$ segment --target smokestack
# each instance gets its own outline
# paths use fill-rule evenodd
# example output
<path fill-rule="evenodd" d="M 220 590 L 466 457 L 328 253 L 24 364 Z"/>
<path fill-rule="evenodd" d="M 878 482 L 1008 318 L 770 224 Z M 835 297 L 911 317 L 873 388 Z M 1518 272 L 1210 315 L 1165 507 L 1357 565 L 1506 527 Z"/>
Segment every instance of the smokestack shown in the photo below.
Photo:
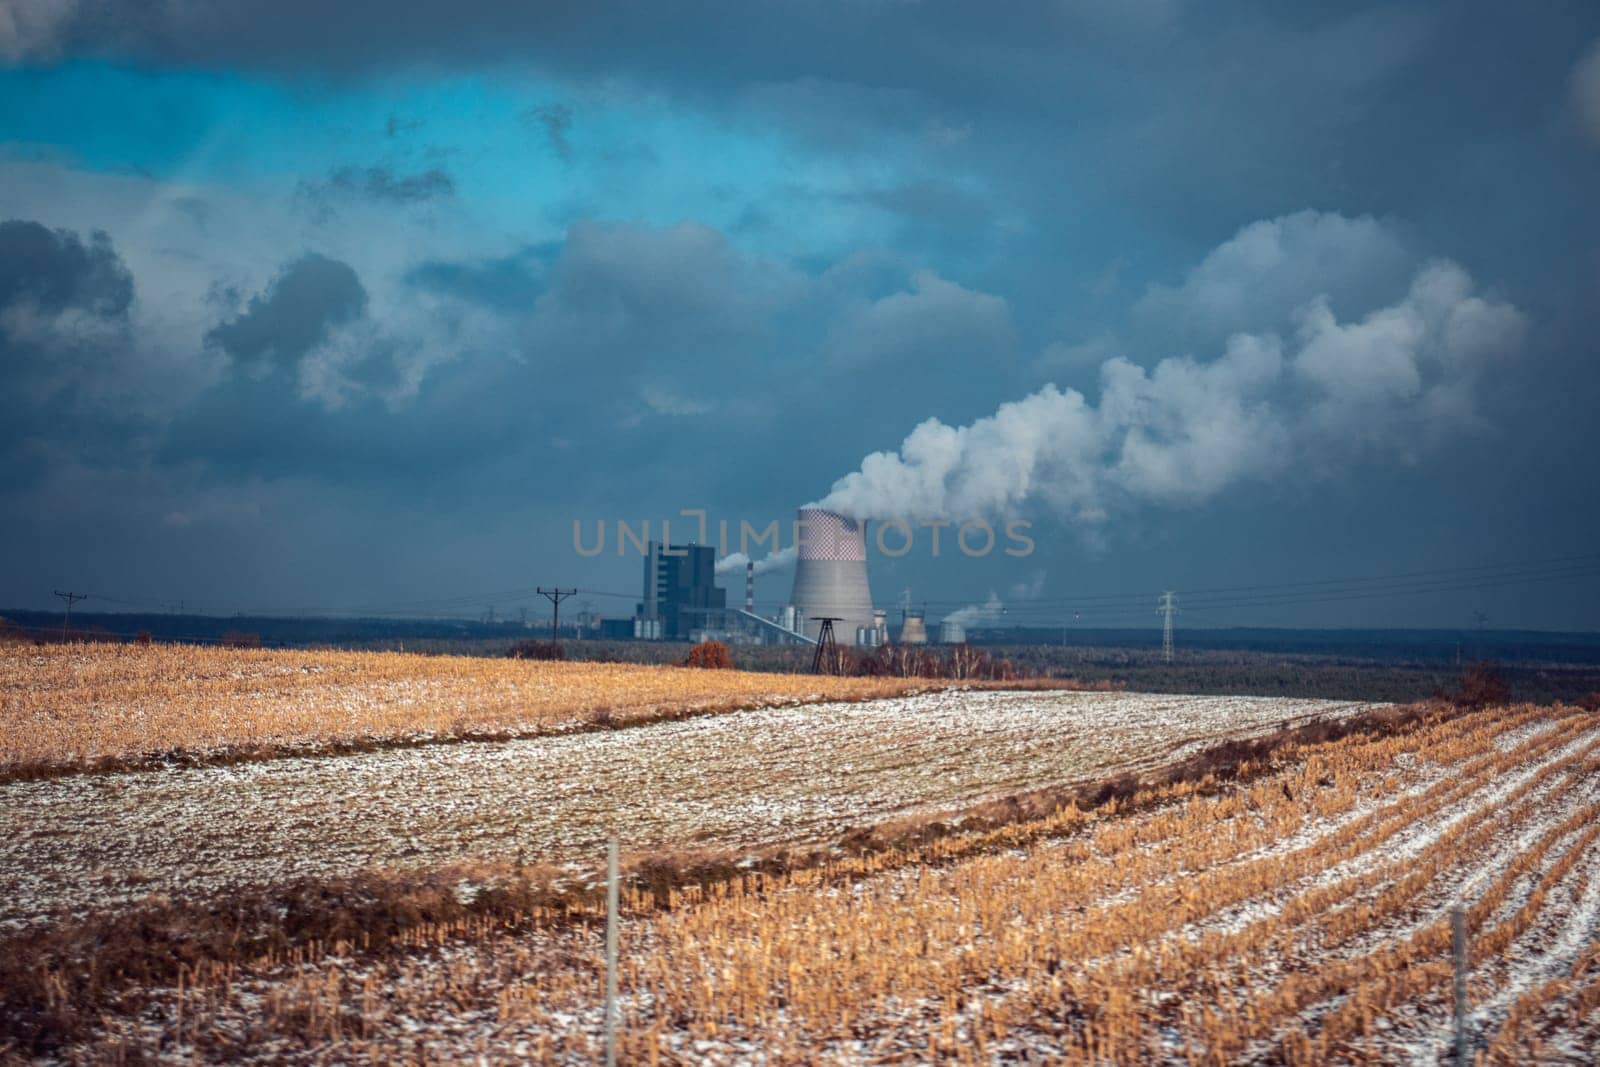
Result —
<path fill-rule="evenodd" d="M 797 615 L 796 627 L 814 639 L 820 628 L 818 618 L 826 616 L 842 620 L 834 625 L 836 634 L 854 634 L 857 627 L 872 626 L 873 612 L 866 567 L 864 524 L 837 512 L 817 507 L 805 507 L 798 510 L 799 533 L 795 577 L 791 599 Z"/>
<path fill-rule="evenodd" d="M 746 585 L 745 612 L 754 613 L 754 560 L 748 560 L 746 564 Z"/>

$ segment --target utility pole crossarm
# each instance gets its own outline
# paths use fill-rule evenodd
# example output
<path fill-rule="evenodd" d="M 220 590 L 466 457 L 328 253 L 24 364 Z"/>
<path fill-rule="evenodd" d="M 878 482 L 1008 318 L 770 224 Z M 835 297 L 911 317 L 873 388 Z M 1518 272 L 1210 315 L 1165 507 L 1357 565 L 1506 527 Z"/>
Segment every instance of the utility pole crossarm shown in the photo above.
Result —
<path fill-rule="evenodd" d="M 552 641 L 558 640 L 559 612 L 559 605 L 561 601 L 577 594 L 577 588 L 569 589 L 537 587 L 536 592 L 550 600 L 553 608 L 552 621 Z"/>
<path fill-rule="evenodd" d="M 70 625 L 70 612 L 74 603 L 88 598 L 88 594 L 83 594 L 58 590 L 53 590 L 54 595 L 64 600 L 66 605 L 62 633 L 63 642 L 67 641 Z"/>

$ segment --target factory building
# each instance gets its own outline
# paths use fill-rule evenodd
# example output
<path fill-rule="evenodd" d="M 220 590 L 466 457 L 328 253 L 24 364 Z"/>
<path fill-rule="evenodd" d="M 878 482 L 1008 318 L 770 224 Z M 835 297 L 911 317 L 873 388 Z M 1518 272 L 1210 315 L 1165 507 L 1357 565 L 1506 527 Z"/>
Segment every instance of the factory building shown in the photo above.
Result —
<path fill-rule="evenodd" d="M 672 545 L 651 541 L 644 562 L 643 600 L 639 603 L 634 622 L 634 636 L 648 639 L 689 640 L 696 632 L 723 627 L 727 592 L 715 585 L 715 547 L 696 545 Z"/>

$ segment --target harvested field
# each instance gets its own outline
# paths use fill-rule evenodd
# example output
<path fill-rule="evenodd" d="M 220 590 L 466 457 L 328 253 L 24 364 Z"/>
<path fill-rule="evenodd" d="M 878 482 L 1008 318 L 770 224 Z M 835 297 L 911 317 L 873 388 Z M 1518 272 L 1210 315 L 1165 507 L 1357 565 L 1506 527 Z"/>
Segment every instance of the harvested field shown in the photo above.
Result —
<path fill-rule="evenodd" d="M 923 679 L 846 678 L 677 669 L 672 667 L 326 651 L 294 651 L 102 644 L 43 646 L 0 644 L 0 780 L 91 770 L 264 758 L 288 754 L 359 749 L 439 739 L 530 736 L 577 729 L 589 722 L 616 726 L 702 712 L 830 700 L 853 700 L 900 695 L 937 686 Z"/>
<path fill-rule="evenodd" d="M 760 710 L 610 731 L 210 767 L 13 782 L 0 787 L 0 928 L 150 896 L 206 895 L 234 886 L 347 875 L 368 867 L 422 867 L 462 861 L 590 864 L 614 832 L 639 851 L 703 846 L 725 849 L 819 840 L 863 824 L 1168 761 L 1225 738 L 1242 737 L 1314 716 L 1339 718 L 1368 705 L 1266 698 L 1156 696 L 1118 693 L 942 692 L 889 700 Z"/>
<path fill-rule="evenodd" d="M 1239 1063 L 1435 1063 L 1445 1051 L 1450 999 L 1448 908 L 1465 904 L 1470 934 L 1470 1032 L 1480 1063 L 1591 1063 L 1600 1026 L 1600 721 L 1590 712 L 1525 707 L 1429 718 L 1388 736 L 1367 733 L 1284 749 L 1231 785 L 1209 780 L 1157 787 L 1097 812 L 1067 806 L 1046 816 L 784 872 L 763 872 L 669 894 L 626 892 L 621 937 L 622 1063 L 962 1062 Z M 367 954 L 341 943 L 285 961 L 187 969 L 180 984 L 142 991 L 60 1051 L 68 1058 L 238 1059 L 247 1062 L 453 1061 L 594 1063 L 599 1052 L 601 931 L 592 903 L 425 933 L 408 952 Z"/>

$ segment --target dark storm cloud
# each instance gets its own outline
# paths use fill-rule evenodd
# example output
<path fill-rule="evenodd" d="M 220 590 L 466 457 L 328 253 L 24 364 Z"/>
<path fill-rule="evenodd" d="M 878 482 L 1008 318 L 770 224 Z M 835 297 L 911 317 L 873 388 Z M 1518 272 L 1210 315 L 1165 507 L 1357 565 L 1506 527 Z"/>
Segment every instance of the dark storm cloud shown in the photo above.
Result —
<path fill-rule="evenodd" d="M 527 310 L 539 293 L 546 273 L 546 258 L 553 259 L 559 254 L 560 245 L 526 247 L 508 255 L 471 260 L 429 260 L 419 263 L 407 272 L 406 282 L 425 290 L 453 296 L 510 313 Z"/>
<path fill-rule="evenodd" d="M 423 453 L 438 452 L 441 444 L 416 437 L 417 421 L 394 417 L 382 397 L 400 385 L 401 341 L 371 320 L 369 293 L 349 264 L 312 253 L 287 264 L 241 313 L 208 330 L 205 342 L 231 357 L 224 376 L 174 417 L 155 454 L 162 464 L 196 464 L 224 478 L 309 475 L 338 485 L 382 477 L 382 469 L 405 470 Z"/>
<path fill-rule="evenodd" d="M 237 317 L 211 331 L 211 339 L 240 365 L 175 420 L 158 454 L 164 465 L 198 464 L 222 480 L 295 478 L 354 488 L 382 486 L 427 495 L 473 491 L 483 499 L 502 499 L 556 484 L 572 469 L 627 471 L 627 479 L 703 495 L 707 470 L 740 470 L 721 461 L 685 468 L 682 457 L 711 445 L 687 427 L 712 415 L 719 429 L 758 441 L 805 433 L 810 409 L 840 402 L 841 390 L 870 393 L 896 423 L 925 415 L 941 384 L 905 370 L 909 360 L 940 366 L 1014 343 L 1004 301 L 930 274 L 863 262 L 812 271 L 742 250 L 710 226 L 576 223 L 559 245 L 526 247 L 503 257 L 420 262 L 404 279 L 419 299 L 430 300 L 422 329 L 391 322 L 396 310 L 362 302 L 360 282 L 345 264 L 309 257 L 290 266 Z M 474 344 L 446 323 L 488 313 L 506 343 Z M 413 357 L 428 366 L 418 388 L 393 403 L 398 369 Z M 863 420 L 828 435 L 844 452 L 871 441 L 872 422 Z M 308 386 L 308 372 L 330 370 L 341 384 L 336 402 Z M 578 450 L 552 468 L 551 449 Z"/>
<path fill-rule="evenodd" d="M 325 180 L 303 182 L 300 187 L 301 195 L 325 212 L 339 199 L 360 199 L 406 205 L 452 197 L 455 193 L 455 183 L 448 173 L 437 168 L 409 175 L 397 174 L 393 168 L 386 166 L 353 167 L 345 166 L 333 169 Z"/>
<path fill-rule="evenodd" d="M 1057 549 L 1083 581 L 1142 589 L 1168 575 L 1197 586 L 1388 571 L 1576 551 L 1600 502 L 1590 472 L 1548 458 L 1594 453 L 1600 8 L 1587 0 L 1551 0 L 1536 10 L 1478 0 L 1405 4 L 1200 5 L 1179 0 L 1054 0 L 997 7 L 937 0 L 917 4 L 232 3 L 27 5 L 38 16 L 0 46 L 0 62 L 107 56 L 133 67 L 185 66 L 304 87 L 308 99 L 455 78 L 540 86 L 490 118 L 500 135 L 520 105 L 536 100 L 602 100 L 593 107 L 597 179 L 583 167 L 555 168 L 579 189 L 498 231 L 472 215 L 481 188 L 467 153 L 445 173 L 319 159 L 301 171 L 325 248 L 446 205 L 473 229 L 429 229 L 426 256 L 390 259 L 384 273 L 405 283 L 395 295 L 341 264 L 293 266 L 225 322 L 197 326 L 231 356 L 219 380 L 164 427 L 114 426 L 110 404 L 77 397 L 96 375 L 18 378 L 58 398 L 7 423 L 57 448 L 53 423 L 151 457 L 167 475 L 193 468 L 233 493 L 262 482 L 315 486 L 398 543 L 409 534 L 393 519 L 447 496 L 444 523 L 466 529 L 490 524 L 530 499 L 613 513 L 662 501 L 782 510 L 928 420 L 968 427 L 1005 401 L 1076 386 L 1096 409 L 1141 429 L 1136 455 L 1117 480 L 1161 499 L 1198 489 L 1216 492 L 1211 509 L 1122 511 L 1103 565 Z M 637 192 L 686 128 L 772 148 L 783 170 L 718 177 L 730 189 L 722 226 Z M 1473 282 L 1456 304 L 1515 307 L 1529 338 L 1517 353 L 1473 355 L 1469 375 L 1452 330 L 1416 333 L 1452 277 L 1423 272 L 1435 257 L 1455 261 Z M 115 359 L 123 317 L 83 314 L 79 304 L 32 332 L 31 353 L 47 340 L 61 367 Z M 1345 468 L 1361 441 L 1473 421 L 1478 429 L 1449 436 L 1449 447 L 1383 448 L 1346 480 L 1321 480 L 1303 493 L 1261 463 Z M 538 138 L 556 158 L 588 145 L 588 114 L 556 102 L 523 111 L 524 138 Z M 1216 364 L 1233 333 L 1283 345 L 1278 375 L 1250 378 L 1245 360 Z M 1278 424 L 1250 418 L 1252 392 L 1318 397 L 1290 407 Z M 1418 386 L 1431 400 L 1419 417 L 1359 422 L 1390 410 L 1381 400 Z M 367 133 L 406 133 L 410 120 L 369 116 Z M 1288 450 L 1307 424 L 1345 432 Z M 564 241 L 519 247 L 552 224 L 569 227 Z M 1219 560 L 1247 558 L 1252 573 L 1218 574 Z M 497 546 L 523 558 L 523 530 Z M 1039 542 L 1080 543 L 1070 526 Z M 1167 540 L 1119 557 L 1141 535 Z"/>
<path fill-rule="evenodd" d="M 368 294 L 350 265 L 312 253 L 287 266 L 262 293 L 252 298 L 243 313 L 213 328 L 205 339 L 228 354 L 237 363 L 251 364 L 268 363 L 289 368 L 329 335 L 330 329 L 364 314 Z"/>
<path fill-rule="evenodd" d="M 1588 43 L 1600 34 L 1600 9 L 1585 0 L 1552 0 L 1537 19 L 1491 0 L 1428 4 L 1201 5 L 1183 2 L 1039 2 L 991 7 L 957 2 L 810 5 L 616 2 L 591 5 L 511 5 L 471 0 L 442 7 L 414 0 L 384 7 L 248 0 L 234 4 L 169 5 L 132 17 L 119 5 L 80 5 L 51 37 L 53 48 L 171 62 L 365 77 L 418 68 L 472 70 L 508 66 L 595 85 L 645 88 L 697 108 L 737 115 L 824 150 L 881 153 L 886 132 L 916 137 L 955 164 L 990 170 L 996 193 L 1034 223 L 1006 252 L 1015 272 L 1005 285 L 1052 284 L 1027 262 L 1058 247 L 1059 231 L 1096 218 L 1120 233 L 1153 226 L 1187 258 L 1245 222 L 1310 207 L 1422 217 L 1484 159 L 1474 145 L 1513 145 L 1537 136 L 1557 109 L 1590 95 L 1567 84 Z M 1511 212 L 1486 215 L 1480 237 L 1485 255 L 1507 244 Z M 1109 262 L 1126 249 L 1092 232 L 1079 245 Z"/>
<path fill-rule="evenodd" d="M 915 220 L 943 226 L 970 226 L 984 224 L 992 219 L 992 207 L 979 196 L 952 183 L 935 179 L 920 179 L 889 187 L 849 195 L 854 198 Z"/>
<path fill-rule="evenodd" d="M 887 81 L 908 63 L 1000 46 L 1029 46 L 1038 54 L 1068 31 L 1099 37 L 1160 27 L 1166 18 L 1106 18 L 1120 5 L 1113 2 L 1033 3 L 1013 6 L 1003 19 L 965 3 L 847 5 L 728 4 L 704 0 L 667 7 L 641 0 L 585 5 L 559 4 L 526 5 L 470 0 L 444 5 L 415 0 L 381 6 L 362 3 L 327 5 L 305 0 L 287 0 L 133 6 L 82 0 L 59 5 L 7 49 L 22 58 L 108 52 L 151 59 L 348 70 L 427 62 L 469 65 L 508 60 L 600 70 L 622 61 L 631 70 L 678 68 L 685 55 L 720 55 L 724 62 L 694 71 L 696 77 L 757 77 L 855 68 L 869 59 L 892 62 Z M 1126 4 L 1145 13 L 1179 5 Z M 855 32 L 841 32 L 841 22 L 850 22 Z"/>
<path fill-rule="evenodd" d="M 122 443 L 141 428 L 141 420 L 115 403 L 116 384 L 129 359 L 130 333 L 129 312 L 135 293 L 133 277 L 105 232 L 93 232 L 87 241 L 71 230 L 51 229 L 31 220 L 0 221 L 0 374 L 6 385 L 0 392 L 0 462 L 8 485 L 26 484 L 42 476 L 66 447 L 112 466 L 122 462 Z"/>
<path fill-rule="evenodd" d="M 10 220 L 0 223 L 0 309 L 27 300 L 40 312 L 51 315 L 73 308 L 104 316 L 123 315 L 134 297 L 133 279 L 104 232 L 94 231 L 87 244 L 74 232 L 62 229 L 52 230 L 34 221 Z"/>
<path fill-rule="evenodd" d="M 557 103 L 540 105 L 528 108 L 521 115 L 522 121 L 531 128 L 541 133 L 555 154 L 563 160 L 571 160 L 572 151 L 568 136 L 573 124 L 573 111 L 569 106 Z"/>
<path fill-rule="evenodd" d="M 402 116 L 398 114 L 391 114 L 386 121 L 385 126 L 386 135 L 392 138 L 396 137 L 403 133 L 408 133 L 421 128 L 424 124 L 424 120 Z"/>

